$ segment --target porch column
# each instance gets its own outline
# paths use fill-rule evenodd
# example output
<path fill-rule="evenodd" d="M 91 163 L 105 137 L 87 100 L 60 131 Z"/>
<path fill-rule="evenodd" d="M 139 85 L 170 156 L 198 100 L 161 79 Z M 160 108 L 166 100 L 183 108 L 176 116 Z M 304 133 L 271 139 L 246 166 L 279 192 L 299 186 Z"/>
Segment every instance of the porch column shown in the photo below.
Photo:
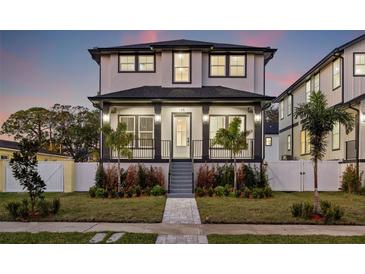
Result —
<path fill-rule="evenodd" d="M 262 119 L 263 121 L 262 113 L 262 109 L 261 105 L 255 105 L 254 108 L 254 160 L 262 160 L 262 152 L 263 138 L 262 129 L 263 131 L 262 124 Z"/>
<path fill-rule="evenodd" d="M 101 126 L 108 124 L 110 124 L 110 105 L 105 103 L 103 103 L 102 106 L 102 114 L 100 118 L 101 118 Z M 103 133 L 100 133 L 101 143 L 101 158 L 104 160 L 109 160 L 111 157 L 110 152 L 110 148 L 107 147 L 105 143 L 105 137 Z"/>
<path fill-rule="evenodd" d="M 154 131 L 155 153 L 155 160 L 161 160 L 161 108 L 161 104 L 155 104 L 154 107 L 155 116 Z M 157 121 L 156 117 L 159 117 L 160 119 L 158 120 Z"/>
<path fill-rule="evenodd" d="M 203 161 L 207 161 L 209 158 L 209 119 L 206 121 L 203 120 L 205 119 L 202 119 L 202 137 L 203 141 L 202 148 L 202 157 Z M 203 118 L 206 114 L 209 118 L 209 106 L 208 104 L 204 104 L 202 107 Z"/>

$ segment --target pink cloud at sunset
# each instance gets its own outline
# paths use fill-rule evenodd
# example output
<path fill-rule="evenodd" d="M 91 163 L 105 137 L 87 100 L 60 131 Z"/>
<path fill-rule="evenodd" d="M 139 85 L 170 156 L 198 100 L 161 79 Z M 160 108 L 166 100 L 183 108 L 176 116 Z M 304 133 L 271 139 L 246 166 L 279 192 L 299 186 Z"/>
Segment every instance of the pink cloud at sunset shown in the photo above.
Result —
<path fill-rule="evenodd" d="M 268 46 L 276 44 L 282 39 L 285 34 L 285 31 L 256 31 L 258 32 L 251 33 L 248 35 L 246 34 L 244 38 L 241 41 L 243 44 L 255 46 Z"/>
<path fill-rule="evenodd" d="M 277 95 L 296 81 L 300 76 L 300 74 L 296 72 L 289 72 L 281 74 L 277 74 L 272 72 L 267 72 L 266 75 L 266 79 L 273 82 L 279 87 L 283 90 L 280 90 L 275 92 L 276 94 Z"/>
<path fill-rule="evenodd" d="M 140 31 L 132 33 L 127 33 L 123 35 L 122 40 L 122 44 L 129 44 L 142 43 L 155 42 L 159 40 L 161 40 L 161 35 L 162 31 L 148 30 L 143 30 L 145 31 Z"/>

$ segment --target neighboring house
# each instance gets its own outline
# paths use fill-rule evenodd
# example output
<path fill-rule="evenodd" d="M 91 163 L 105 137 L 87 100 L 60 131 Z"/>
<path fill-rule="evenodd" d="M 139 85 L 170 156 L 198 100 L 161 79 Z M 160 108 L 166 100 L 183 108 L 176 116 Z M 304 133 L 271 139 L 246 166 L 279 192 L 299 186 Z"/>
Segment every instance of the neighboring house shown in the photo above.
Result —
<path fill-rule="evenodd" d="M 343 105 L 346 106 L 348 111 L 354 114 L 356 121 L 356 128 L 349 134 L 345 134 L 345 128 L 341 125 L 336 125 L 329 136 L 328 141 L 327 153 L 324 158 L 326 160 L 339 160 L 345 162 L 356 162 L 361 164 L 365 162 L 365 34 L 333 50 L 315 65 L 279 96 L 275 101 L 279 103 L 279 150 L 281 159 L 310 159 L 309 135 L 302 128 L 300 120 L 293 117 L 294 110 L 299 104 L 308 101 L 311 92 L 321 90 L 326 96 L 329 106 Z"/>
<path fill-rule="evenodd" d="M 0 160 L 9 160 L 13 157 L 13 153 L 20 150 L 17 142 L 13 141 L 4 140 L 0 140 Z M 64 155 L 44 150 L 40 150 L 37 154 L 37 160 L 40 161 L 60 161 L 72 159 L 73 158 Z"/>
<path fill-rule="evenodd" d="M 277 121 L 275 122 L 266 122 L 264 126 L 264 130 L 265 138 L 264 142 L 265 148 L 265 157 L 264 157 L 266 161 L 278 161 L 279 159 L 279 131 L 278 129 L 279 125 Z"/>
<path fill-rule="evenodd" d="M 170 158 L 173 162 L 186 161 L 197 163 L 233 161 L 230 152 L 218 146 L 213 146 L 211 141 L 219 128 L 226 127 L 234 117 L 240 117 L 242 121 L 242 128 L 251 132 L 248 138 L 248 149 L 241 151 L 238 158 L 247 162 L 261 162 L 263 158 L 263 133 L 262 110 L 273 98 L 265 95 L 265 66 L 273 57 L 276 50 L 269 47 L 259 47 L 185 40 L 176 40 L 160 42 L 103 48 L 94 48 L 89 50 L 92 57 L 97 63 L 100 70 L 98 95 L 89 98 L 94 105 L 102 111 L 102 124 L 109 123 L 114 129 L 120 121 L 126 123 L 128 132 L 133 133 L 134 139 L 131 145 L 134 159 L 125 159 L 121 161 L 140 162 L 169 163 Z M 101 153 L 103 162 L 116 162 L 116 153 L 106 147 L 101 136 Z M 171 173 L 171 166 L 179 166 L 178 162 L 169 166 Z"/>

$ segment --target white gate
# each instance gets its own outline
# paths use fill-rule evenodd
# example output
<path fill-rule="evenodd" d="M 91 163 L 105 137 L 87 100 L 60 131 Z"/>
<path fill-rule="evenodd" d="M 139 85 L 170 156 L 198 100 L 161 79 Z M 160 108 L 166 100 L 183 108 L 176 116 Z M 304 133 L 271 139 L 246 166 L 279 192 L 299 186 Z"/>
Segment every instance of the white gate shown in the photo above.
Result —
<path fill-rule="evenodd" d="M 296 161 L 268 161 L 267 171 L 270 185 L 274 191 L 313 191 L 313 182 L 314 178 L 312 161 L 304 160 L 300 160 Z M 319 191 L 338 191 L 340 184 L 340 180 L 341 172 L 339 163 L 336 161 L 320 161 L 318 164 L 318 185 Z"/>
<path fill-rule="evenodd" d="M 39 174 L 44 181 L 46 185 L 46 192 L 63 192 L 64 188 L 63 181 L 63 163 L 61 162 L 52 161 L 52 162 L 43 161 L 38 163 L 38 170 Z M 17 180 L 13 176 L 11 167 L 10 167 L 9 163 L 6 163 L 6 177 L 5 192 L 24 192 L 23 188 Z"/>
<path fill-rule="evenodd" d="M 97 167 L 97 163 L 93 162 L 89 163 L 75 163 L 75 191 L 88 191 L 90 187 L 94 185 L 95 183 L 95 175 Z"/>

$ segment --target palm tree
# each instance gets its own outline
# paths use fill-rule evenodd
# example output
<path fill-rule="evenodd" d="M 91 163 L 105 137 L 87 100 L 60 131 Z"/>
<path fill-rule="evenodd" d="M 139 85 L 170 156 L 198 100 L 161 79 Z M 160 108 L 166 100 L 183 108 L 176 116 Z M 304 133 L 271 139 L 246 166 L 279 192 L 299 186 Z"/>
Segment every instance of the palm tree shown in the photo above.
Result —
<path fill-rule="evenodd" d="M 248 148 L 247 139 L 248 134 L 249 135 L 250 131 L 242 131 L 240 127 L 241 125 L 241 120 L 239 117 L 235 117 L 229 124 L 227 129 L 223 128 L 219 129 L 216 134 L 213 140 L 213 145 L 220 145 L 225 149 L 230 150 L 233 156 L 234 162 L 234 189 L 237 190 L 237 174 L 236 159 L 237 155 L 240 151 Z"/>
<path fill-rule="evenodd" d="M 294 116 L 301 119 L 302 128 L 308 132 L 310 140 L 310 154 L 313 162 L 314 170 L 314 209 L 315 213 L 319 213 L 318 173 L 318 160 L 322 160 L 326 152 L 327 145 L 326 138 L 333 128 L 336 123 L 339 123 L 345 126 L 346 134 L 352 131 L 354 126 L 354 117 L 346 111 L 344 106 L 330 107 L 329 109 L 325 95 L 320 91 L 317 92 L 313 92 L 310 96 L 310 99 L 308 103 L 301 104 L 295 109 Z"/>
<path fill-rule="evenodd" d="M 120 191 L 120 157 L 123 156 L 130 158 L 132 157 L 132 152 L 129 146 L 133 139 L 133 134 L 126 132 L 127 127 L 125 123 L 119 123 L 115 131 L 112 129 L 109 124 L 105 125 L 100 129 L 105 136 L 105 145 L 113 150 L 117 151 L 118 169 L 118 191 Z"/>

